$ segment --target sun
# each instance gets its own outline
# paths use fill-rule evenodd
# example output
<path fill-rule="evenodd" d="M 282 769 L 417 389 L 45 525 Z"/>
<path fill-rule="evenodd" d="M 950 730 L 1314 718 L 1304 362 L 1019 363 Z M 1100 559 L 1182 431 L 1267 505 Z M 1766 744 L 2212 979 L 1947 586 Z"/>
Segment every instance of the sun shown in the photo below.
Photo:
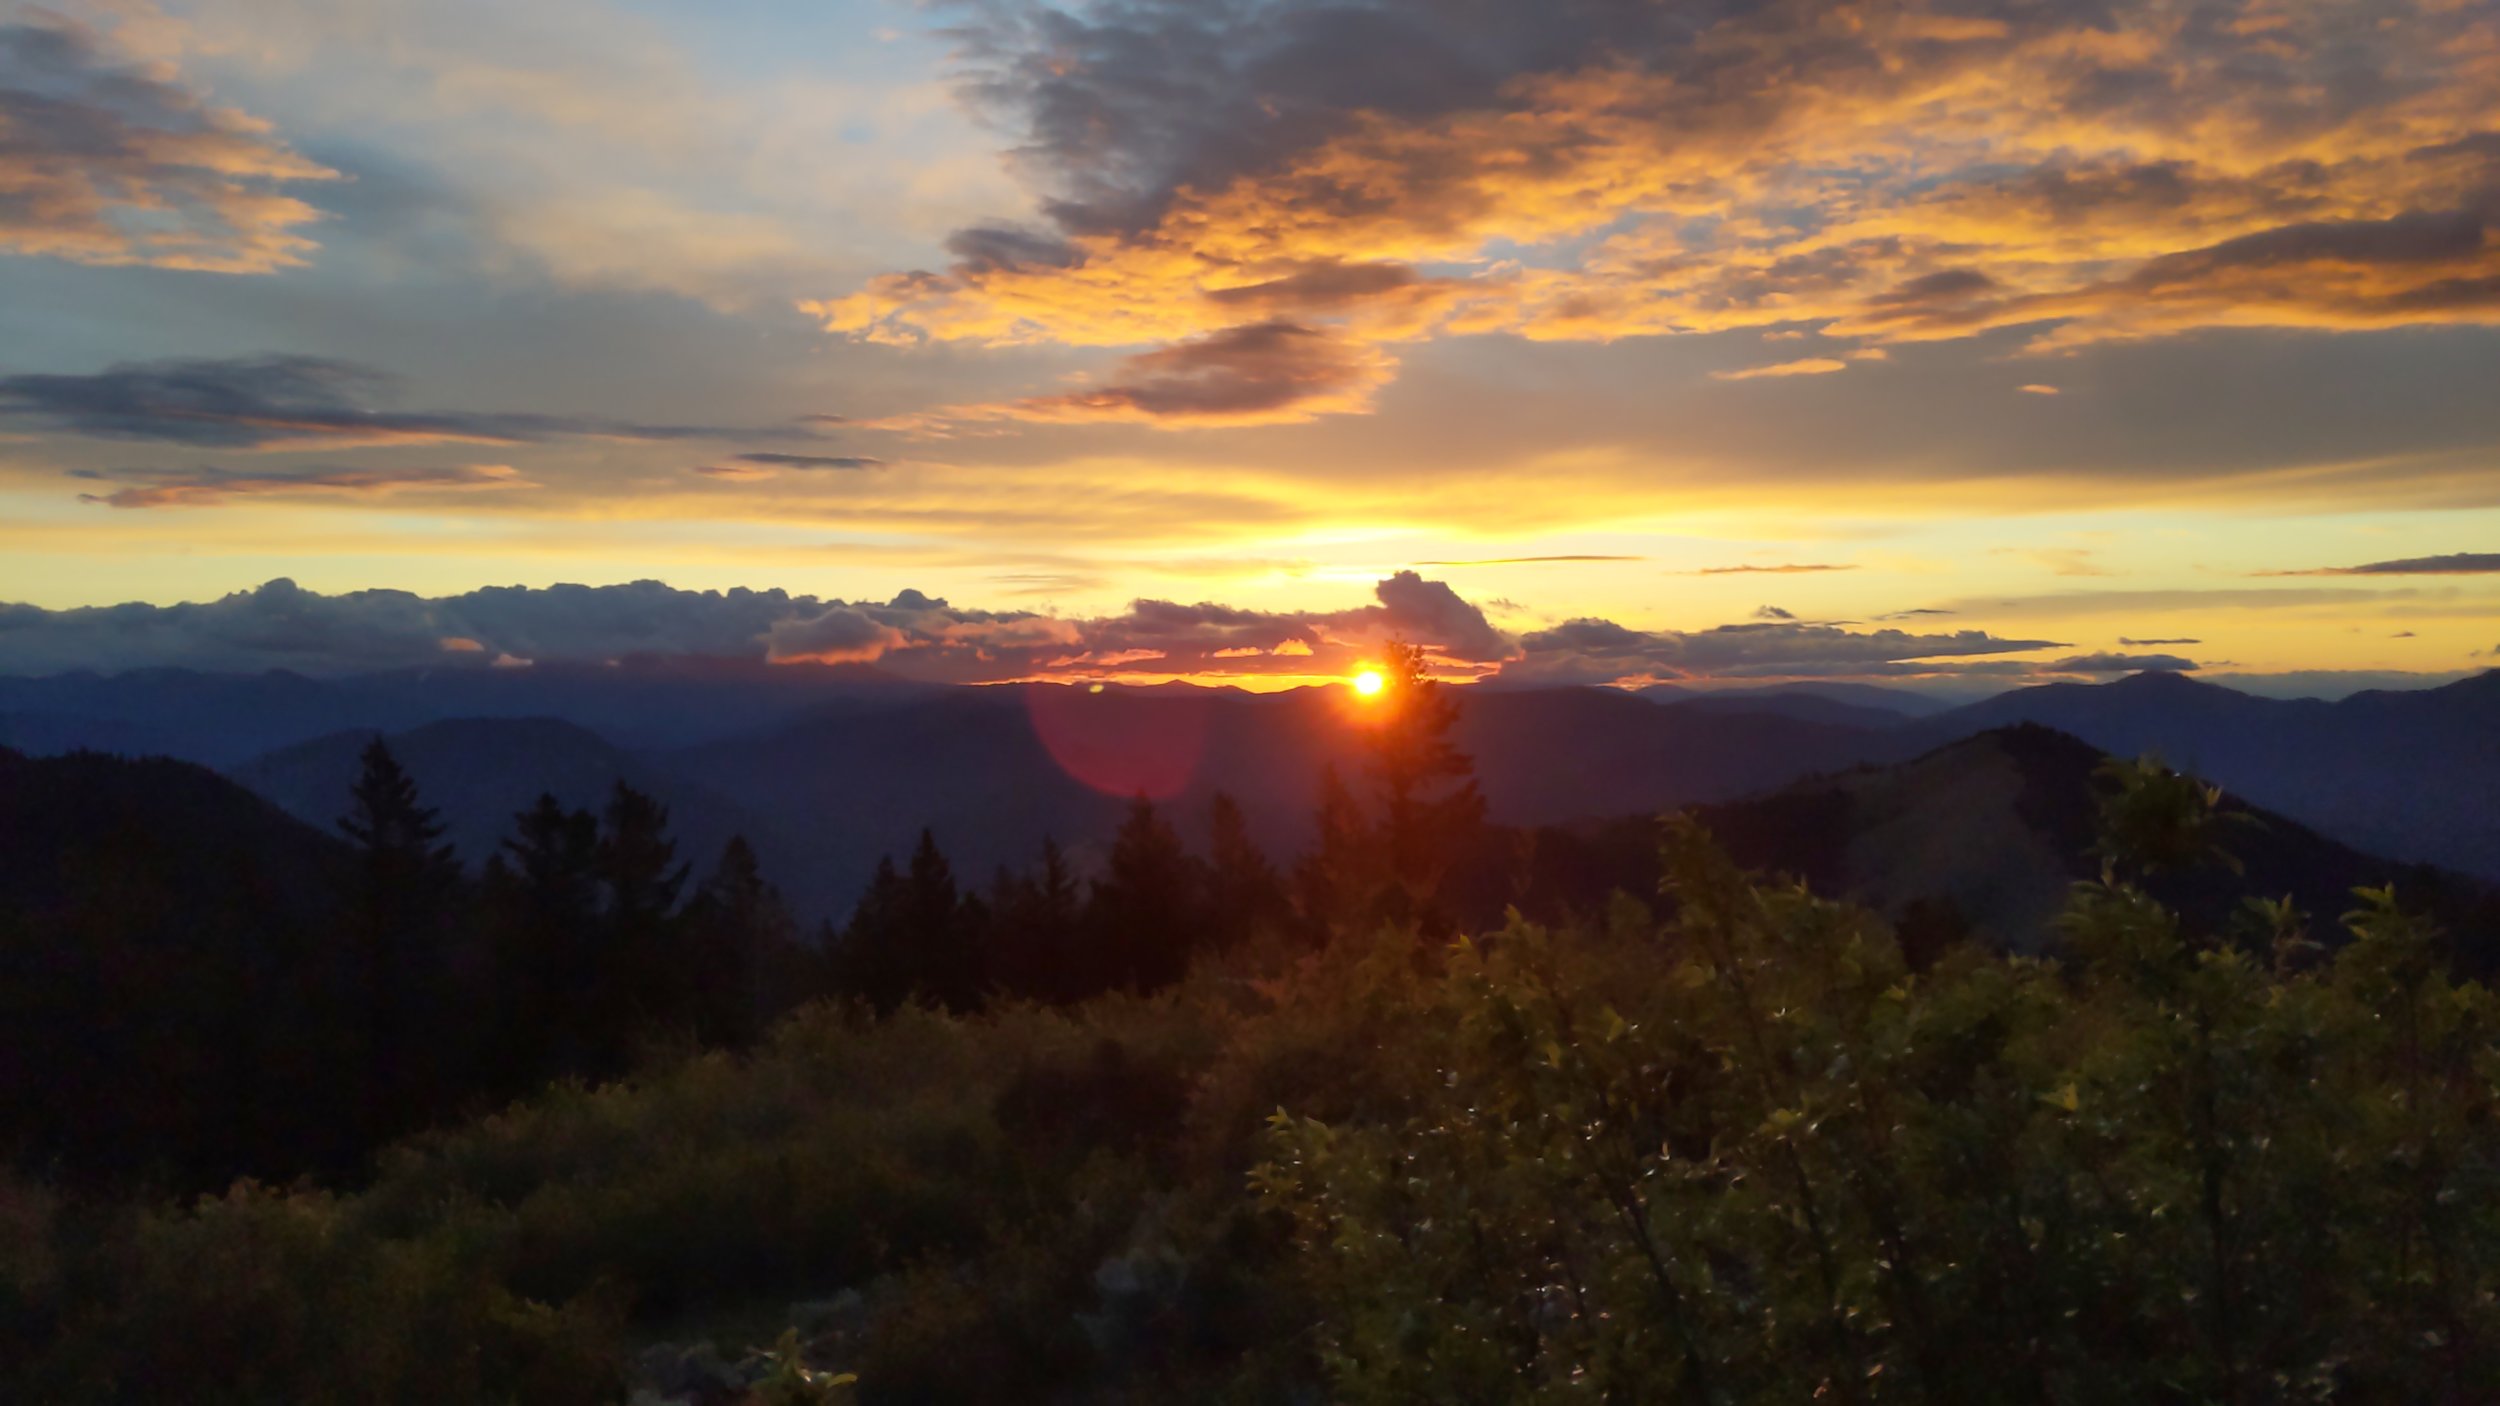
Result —
<path fill-rule="evenodd" d="M 1373 697 L 1382 693 L 1386 686 L 1386 681 L 1382 673 L 1376 669 L 1366 669 L 1355 674 L 1351 680 L 1352 686 L 1358 694 L 1367 697 Z"/>

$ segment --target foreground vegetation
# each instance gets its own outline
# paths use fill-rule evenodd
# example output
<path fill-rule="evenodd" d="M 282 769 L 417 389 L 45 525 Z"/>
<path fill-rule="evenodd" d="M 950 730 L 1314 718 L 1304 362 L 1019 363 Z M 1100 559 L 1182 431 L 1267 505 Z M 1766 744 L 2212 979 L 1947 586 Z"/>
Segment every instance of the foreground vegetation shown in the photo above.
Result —
<path fill-rule="evenodd" d="M 2436 939 L 2383 893 L 2360 894 L 2339 947 L 2320 951 L 2297 914 L 2259 902 L 2236 932 L 2190 932 L 2138 886 L 2143 873 L 2208 861 L 2213 818 L 2174 777 L 2139 769 L 2110 802 L 2110 875 L 2075 892 L 2055 963 L 1956 951 L 1915 972 L 1874 916 L 1737 872 L 1693 826 L 1666 832 L 1667 892 L 1559 930 L 1524 925 L 1444 944 L 1384 926 L 1313 948 L 1249 944 L 1158 993 L 962 1014 L 824 1003 L 785 1021 L 748 1055 L 688 1054 L 595 1089 L 563 1084 L 495 1116 L 399 1145 L 357 1194 L 244 1186 L 188 1205 L 87 1202 L 21 1181 L 0 1198 L 0 1389 L 19 1401 L 618 1401 L 644 1344 L 713 1338 L 727 1354 L 783 1340 L 785 1368 L 757 1399 L 1275 1401 L 1305 1387 L 1334 1400 L 2468 1400 L 2500 1375 L 2495 1006 L 2487 990 L 2450 979 Z"/>
<path fill-rule="evenodd" d="M 1440 882 L 1482 813 L 1441 703 L 1411 668 L 1364 805 L 1332 785 L 1316 850 L 1285 882 L 1249 853 L 1199 868 L 1142 804 L 1083 910 L 1055 865 L 974 905 L 930 853 L 879 877 L 813 1001 L 759 1033 L 742 1027 L 763 968 L 673 985 L 660 965 L 546 964 L 538 1020 L 486 1020 L 572 1072 L 504 1109 L 393 1142 L 362 1175 L 175 1199 L 112 1182 L 0 1177 L 0 1399 L 62 1403 L 859 1402 L 2468 1401 L 2500 1377 L 2500 1006 L 2390 890 L 2359 890 L 2339 922 L 2260 898 L 2217 922 L 2165 904 L 2182 876 L 2229 871 L 2237 816 L 2212 792 L 2153 763 L 2110 767 L 2100 801 L 2100 877 L 2073 890 L 2046 960 L 1902 937 L 1878 915 L 1739 868 L 1689 819 L 1661 830 L 1658 890 L 1561 923 L 1460 932 Z M 734 864 L 680 920 L 672 856 L 624 795 L 604 833 L 548 805 L 545 826 L 620 894 L 556 933 L 610 933 L 608 956 L 681 949 L 628 936 L 758 931 L 756 882 Z M 407 786 L 377 767 L 368 882 L 444 894 L 453 881 Z M 398 1009 L 372 1011 L 371 1086 L 404 1079 L 429 1031 Z M 621 1015 L 686 999 L 676 1046 L 624 1051 Z M 488 895 L 547 889 L 552 841 L 489 876 Z M 615 1008 L 560 996 L 583 971 L 646 991 Z M 406 935 L 406 903 L 375 906 L 372 932 Z"/>

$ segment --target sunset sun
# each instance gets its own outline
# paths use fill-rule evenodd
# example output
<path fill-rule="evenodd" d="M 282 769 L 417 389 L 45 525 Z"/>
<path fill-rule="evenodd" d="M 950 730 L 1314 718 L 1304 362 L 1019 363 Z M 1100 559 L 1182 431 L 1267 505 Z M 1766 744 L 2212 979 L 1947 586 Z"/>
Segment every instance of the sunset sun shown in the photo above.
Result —
<path fill-rule="evenodd" d="M 1386 687 L 1385 678 L 1379 670 L 1367 668 L 1354 675 L 1351 681 L 1353 687 L 1358 694 L 1368 698 L 1380 695 Z"/>

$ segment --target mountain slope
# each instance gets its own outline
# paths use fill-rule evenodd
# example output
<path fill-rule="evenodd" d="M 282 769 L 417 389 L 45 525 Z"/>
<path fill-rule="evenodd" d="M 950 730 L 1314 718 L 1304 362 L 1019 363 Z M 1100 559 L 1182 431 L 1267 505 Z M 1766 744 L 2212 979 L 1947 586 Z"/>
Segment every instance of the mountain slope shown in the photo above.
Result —
<path fill-rule="evenodd" d="M 2104 685 L 2055 684 L 2010 693 L 1911 725 L 1903 736 L 1924 746 L 2019 722 L 2037 723 L 2070 733 L 2114 755 L 2152 753 L 2359 848 L 2432 863 L 2489 878 L 2500 878 L 2500 810 L 2488 798 L 2500 792 L 2500 670 L 2434 689 L 2357 694 L 2336 702 L 2260 698 L 2172 674 L 2146 674 Z"/>
<path fill-rule="evenodd" d="M 2072 883 L 2096 877 L 2094 773 L 2104 754 L 2078 739 L 2035 725 L 2017 725 L 1961 739 L 1901 763 L 1808 780 L 1763 796 L 1698 809 L 1698 814 L 1744 866 L 1796 875 L 1823 894 L 1853 898 L 1903 923 L 1906 938 L 1930 942 L 1964 933 L 2012 951 L 2037 952 L 2050 945 L 2050 923 Z M 2230 842 L 2244 873 L 2215 870 L 2154 881 L 2156 894 L 2208 929 L 2226 925 L 2243 896 L 2290 897 L 2325 929 L 2350 906 L 2354 887 L 2394 883 L 2407 904 L 2433 912 L 2479 952 L 2500 954 L 2500 890 L 2454 873 L 2370 856 L 2289 819 L 2231 798 L 2225 804 L 2254 821 Z M 1642 894 L 1656 891 L 1655 823 L 1641 818 L 1579 825 L 1541 836 L 1548 902 L 1570 897 L 1585 905 L 1602 885 Z"/>
<path fill-rule="evenodd" d="M 348 847 L 200 766 L 166 759 L 134 761 L 91 753 L 38 759 L 0 751 L 0 1151 L 84 1173 L 168 1176 L 180 1185 L 215 1185 L 239 1173 L 278 1175 L 341 1162 L 340 1099 L 331 1079 L 337 1060 L 307 1053 L 308 1046 L 335 1049 L 348 1003 L 342 902 L 354 864 Z"/>

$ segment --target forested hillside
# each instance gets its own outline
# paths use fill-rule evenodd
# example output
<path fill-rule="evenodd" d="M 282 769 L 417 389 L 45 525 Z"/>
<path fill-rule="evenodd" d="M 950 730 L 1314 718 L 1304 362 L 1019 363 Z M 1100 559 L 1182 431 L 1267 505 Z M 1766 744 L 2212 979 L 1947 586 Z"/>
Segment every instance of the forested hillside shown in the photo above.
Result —
<path fill-rule="evenodd" d="M 24 1119 L 0 1203 L 0 1394 L 42 1402 L 1549 1401 L 2469 1399 L 2500 1367 L 2500 1226 L 2484 1183 L 2500 1152 L 2500 1003 L 2473 981 L 2489 898 L 2470 882 L 2366 860 L 2155 762 L 2111 762 L 2058 735 L 2022 729 L 1685 819 L 1533 830 L 1489 827 L 1454 699 L 1407 663 L 1347 769 L 1322 787 L 1310 850 L 1279 863 L 1219 804 L 1197 846 L 1140 799 L 1090 874 L 1054 847 L 981 882 L 955 873 L 933 836 L 882 868 L 845 924 L 798 932 L 740 844 L 699 873 L 676 853 L 664 807 L 615 782 L 596 810 L 544 797 L 468 878 L 388 745 L 370 743 L 331 837 L 299 826 L 206 772 L 172 763 L 8 759 L 12 970 L 86 996 L 83 1104 Z M 224 1135 L 133 1119 L 214 1096 L 259 1111 Z M 98 867 L 157 878 L 99 897 L 50 880 Z M 335 1139 L 236 1146 L 235 1137 L 331 1120 Z M 214 979 L 233 955 L 296 1005 Z M 166 884 L 214 922 L 164 925 Z M 58 1050 L 16 1045 L 13 1073 Z M 191 1070 L 152 1040 L 208 1054 Z M 318 1069 L 317 1091 L 269 1081 Z"/>

